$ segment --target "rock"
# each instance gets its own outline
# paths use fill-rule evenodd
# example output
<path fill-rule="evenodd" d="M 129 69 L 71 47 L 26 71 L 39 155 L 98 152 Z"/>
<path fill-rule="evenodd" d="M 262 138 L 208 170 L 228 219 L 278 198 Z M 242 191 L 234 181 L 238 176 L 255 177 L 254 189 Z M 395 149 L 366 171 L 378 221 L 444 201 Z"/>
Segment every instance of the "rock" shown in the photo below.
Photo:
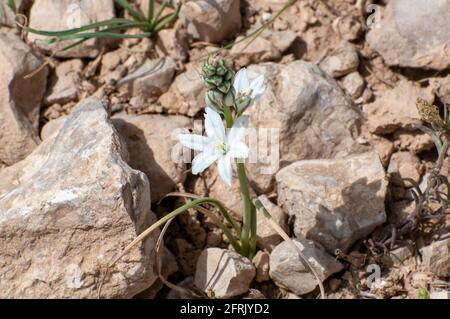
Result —
<path fill-rule="evenodd" d="M 255 268 L 249 260 L 235 252 L 218 248 L 208 248 L 203 251 L 198 259 L 194 279 L 195 286 L 206 293 L 212 292 L 215 298 L 224 299 L 234 297 L 246 293 L 249 289 L 251 283 L 256 274 Z"/>
<path fill-rule="evenodd" d="M 250 123 L 249 127 L 254 128 L 259 135 L 259 150 L 249 153 L 258 155 L 257 159 L 251 158 L 247 167 L 249 177 L 255 190 L 261 193 L 266 193 L 272 186 L 273 178 L 279 168 L 298 160 L 307 159 L 343 157 L 367 149 L 357 142 L 361 123 L 360 111 L 355 107 L 336 82 L 315 65 L 302 61 L 295 61 L 284 65 L 269 63 L 253 65 L 248 68 L 249 76 L 253 78 L 260 74 L 266 77 L 266 90 L 257 103 L 248 109 L 247 113 L 250 117 Z M 263 137 L 267 132 L 267 138 Z"/>
<path fill-rule="evenodd" d="M 304 265 L 296 249 L 293 248 L 289 242 L 282 242 L 273 250 L 270 256 L 270 277 L 274 280 L 275 284 L 292 292 L 298 295 L 303 295 L 311 292 L 317 288 L 318 284 L 317 280 L 306 265 Z M 343 269 L 342 265 L 332 257 L 328 255 L 325 251 L 311 241 L 295 239 L 294 242 L 306 257 L 311 265 L 317 272 L 322 282 L 331 275 Z"/>
<path fill-rule="evenodd" d="M 79 59 L 74 59 L 63 62 L 56 67 L 55 74 L 51 77 L 50 82 L 50 88 L 44 100 L 46 105 L 57 104 L 64 104 L 77 99 L 79 92 L 79 88 L 81 81 L 81 74 L 83 67 L 83 62 Z"/>
<path fill-rule="evenodd" d="M 256 279 L 255 277 L 256 282 L 264 282 L 270 280 L 269 273 L 269 259 L 270 257 L 268 253 L 259 250 L 253 258 L 252 261 L 256 269 Z"/>
<path fill-rule="evenodd" d="M 353 16 L 349 14 L 338 18 L 335 25 L 333 25 L 335 28 L 338 34 L 344 39 L 349 41 L 353 41 L 358 39 L 362 33 L 363 29 L 360 22 L 354 17 Z"/>
<path fill-rule="evenodd" d="M 283 240 L 281 236 L 273 229 L 266 219 L 262 215 L 258 215 L 257 222 L 257 244 L 260 248 L 271 252 L 275 246 L 276 246 Z M 268 199 L 266 195 L 262 195 L 258 197 L 258 198 L 271 215 L 274 221 L 287 233 L 289 232 L 287 221 L 287 216 L 280 207 L 274 204 Z"/>
<path fill-rule="evenodd" d="M 411 130 L 415 129 L 416 125 L 420 123 L 420 118 L 416 106 L 416 101 L 418 97 L 431 102 L 434 98 L 431 88 L 422 88 L 409 81 L 403 80 L 394 88 L 386 91 L 372 103 L 364 105 L 364 111 L 367 116 L 369 131 L 376 134 L 389 134 L 400 128 Z"/>
<path fill-rule="evenodd" d="M 413 179 L 416 183 L 420 183 L 421 176 L 424 170 L 424 168 L 417 156 L 412 154 L 408 152 L 397 152 L 392 155 L 389 166 L 387 171 L 391 176 L 391 181 L 395 186 L 401 186 L 410 185 L 409 182 L 404 183 L 403 179 L 408 178 Z"/>
<path fill-rule="evenodd" d="M 16 18 L 16 14 L 10 7 L 8 1 L 2 1 L 0 4 L 0 25 L 3 25 L 14 28 L 17 26 L 15 18 Z M 15 0 L 15 8 L 17 13 L 19 13 L 23 14 L 28 11 L 28 10 L 31 5 L 32 0 Z"/>
<path fill-rule="evenodd" d="M 41 138 L 43 141 L 46 140 L 55 134 L 57 134 L 64 124 L 64 123 L 67 118 L 67 116 L 62 116 L 58 118 L 50 121 L 46 123 L 43 127 L 41 131 Z"/>
<path fill-rule="evenodd" d="M 348 74 L 356 71 L 358 67 L 359 63 L 358 51 L 354 45 L 346 41 L 342 41 L 338 46 L 325 60 L 320 63 L 320 67 L 334 78 L 338 78 Z"/>
<path fill-rule="evenodd" d="M 412 220 L 412 218 L 416 208 L 416 205 L 414 201 L 406 200 L 399 201 L 393 202 L 390 204 L 390 212 L 388 215 L 388 222 L 394 225 L 398 228 L 402 227 L 408 220 Z"/>
<path fill-rule="evenodd" d="M 342 78 L 342 86 L 347 93 L 354 99 L 357 99 L 362 96 L 363 93 L 365 88 L 365 82 L 361 75 L 357 72 L 352 72 Z"/>
<path fill-rule="evenodd" d="M 189 49 L 186 37 L 182 33 L 176 29 L 163 29 L 158 32 L 158 38 L 156 46 L 157 50 L 161 53 L 159 54 L 168 56 L 177 61 L 185 62 L 188 58 L 188 51 Z"/>
<path fill-rule="evenodd" d="M 178 142 L 175 136 L 182 130 L 187 130 L 191 125 L 191 120 L 183 116 L 141 115 L 136 116 L 119 114 L 113 117 L 113 124 L 125 141 L 129 154 L 128 164 L 134 169 L 144 172 L 152 183 L 150 186 L 152 201 L 155 202 L 159 200 L 168 193 L 172 191 L 176 184 L 184 182 L 186 166 L 183 162 L 177 163 L 173 159 L 180 159 L 181 153 L 181 146 L 177 146 Z M 65 117 L 62 117 L 48 122 L 43 128 L 41 132 L 42 139 L 45 140 L 59 131 L 65 122 Z"/>
<path fill-rule="evenodd" d="M 385 222 L 386 218 L 384 203 L 388 184 L 385 173 L 378 156 L 375 152 L 368 152 L 363 154 L 351 156 L 347 158 L 331 160 L 313 160 L 299 161 L 281 170 L 276 176 L 278 188 L 278 204 L 291 216 L 295 216 L 294 231 L 297 238 L 305 237 L 321 244 L 332 254 L 337 248 L 345 252 L 355 241 L 368 235 L 378 226 Z"/>
<path fill-rule="evenodd" d="M 281 59 L 283 53 L 293 44 L 297 37 L 296 33 L 288 30 L 286 31 L 268 31 L 263 33 L 252 42 L 244 41 L 235 44 L 230 51 L 230 54 L 234 62 L 240 66 L 245 66 L 262 62 L 278 60 Z M 239 36 L 236 40 L 237 43 L 244 38 Z"/>
<path fill-rule="evenodd" d="M 167 108 L 170 113 L 187 115 L 191 117 L 195 116 L 200 110 L 202 110 L 205 104 L 205 90 L 203 81 L 200 76 L 198 70 L 191 68 L 176 77 L 168 91 L 160 97 L 159 101 L 163 107 Z"/>
<path fill-rule="evenodd" d="M 378 27 L 371 28 L 367 35 L 367 40 L 371 48 L 380 53 L 387 64 L 391 66 L 395 66 L 444 70 L 450 66 L 450 25 L 448 22 L 450 19 L 450 4 L 448 1 L 438 0 L 425 1 L 417 0 L 395 0 L 389 2 L 386 7 L 379 23 L 382 27 Z"/>
<path fill-rule="evenodd" d="M 119 87 L 123 85 L 129 85 L 131 94 L 134 97 L 139 96 L 145 99 L 155 99 L 168 90 L 172 82 L 175 73 L 176 67 L 175 61 L 170 56 L 152 60 L 147 59 L 143 65 L 133 72 L 129 74 L 117 83 Z"/>
<path fill-rule="evenodd" d="M 422 260 L 425 265 L 432 273 L 441 278 L 446 278 L 450 276 L 450 238 L 434 242 L 428 246 L 425 247 L 420 250 L 422 256 Z"/>
<path fill-rule="evenodd" d="M 36 150 L 23 161 L 1 171 L 0 188 L 0 294 L 1 298 L 97 298 L 101 274 L 114 257 L 140 233 L 157 219 L 150 209 L 149 182 L 144 174 L 130 168 L 124 161 L 128 155 L 101 102 L 95 99 L 87 99 L 79 104 L 72 112 L 57 135 L 44 141 Z M 101 298 L 130 298 L 152 285 L 155 280 L 153 250 L 158 233 L 155 233 L 123 257 L 114 267 L 114 275 L 105 277 L 102 287 Z"/>
<path fill-rule="evenodd" d="M 393 135 L 394 141 L 394 145 L 397 150 L 405 151 L 409 151 L 415 154 L 418 154 L 424 151 L 430 150 L 435 146 L 430 135 L 420 131 L 415 131 L 397 130 Z"/>
<path fill-rule="evenodd" d="M 441 290 L 439 291 L 435 291 L 430 293 L 430 299 L 440 299 L 449 300 L 450 298 L 450 291 L 448 290 Z"/>
<path fill-rule="evenodd" d="M 393 153 L 395 150 L 394 143 L 392 142 L 388 139 L 381 136 L 373 135 L 372 134 L 371 139 L 372 143 L 374 146 L 375 151 L 377 152 L 384 167 L 387 167 L 389 164 L 390 158 Z"/>
<path fill-rule="evenodd" d="M 196 39 L 203 41 L 214 43 L 218 43 L 226 39 L 230 38 L 240 30 L 241 26 L 240 0 L 198 0 L 184 3 L 181 8 L 179 16 L 181 21 L 187 28 L 187 32 Z"/>
<path fill-rule="evenodd" d="M 412 257 L 413 257 L 413 252 L 412 247 L 407 246 L 403 246 L 391 251 L 390 250 L 389 256 L 391 260 L 393 265 L 397 267 L 401 267 L 406 260 Z"/>
<path fill-rule="evenodd" d="M 119 115 L 113 118 L 114 125 L 120 134 L 124 138 L 130 154 L 130 158 L 129 165 L 135 169 L 144 172 L 148 177 L 151 182 L 151 193 L 152 201 L 158 201 L 169 192 L 173 191 L 176 184 L 184 182 L 186 166 L 182 161 L 178 163 L 173 160 L 180 158 L 182 147 L 178 143 L 176 136 L 182 131 L 186 131 L 191 125 L 191 120 L 183 116 L 141 115 L 137 116 Z"/>
<path fill-rule="evenodd" d="M 79 1 L 67 0 L 35 0 L 30 12 L 30 27 L 38 30 L 53 31 L 61 31 L 84 26 L 93 23 L 113 18 L 115 18 L 114 5 L 114 0 Z M 29 32 L 28 37 L 30 43 L 34 43 L 43 50 L 50 51 L 57 57 L 93 58 L 97 56 L 106 45 L 108 41 L 96 39 L 91 39 L 69 50 L 62 51 L 60 50 L 80 39 L 76 39 L 62 42 L 49 43 L 50 37 L 39 35 Z"/>
<path fill-rule="evenodd" d="M 435 92 L 437 96 L 441 99 L 442 103 L 447 104 L 445 105 L 450 105 L 450 75 L 448 75 L 444 78 L 434 79 L 431 84 L 435 86 Z"/>
<path fill-rule="evenodd" d="M 35 149 L 39 143 L 38 130 L 39 122 L 40 104 L 46 89 L 46 82 L 48 71 L 46 67 L 42 67 L 42 61 L 32 51 L 19 37 L 10 32 L 0 32 L 0 162 L 11 165 L 23 159 Z M 31 78 L 23 78 L 33 72 L 38 72 Z"/>
<path fill-rule="evenodd" d="M 101 62 L 101 72 L 99 72 L 103 75 L 114 70 L 120 65 L 121 61 L 121 59 L 120 52 L 114 51 L 113 52 L 109 52 L 103 55 Z"/>

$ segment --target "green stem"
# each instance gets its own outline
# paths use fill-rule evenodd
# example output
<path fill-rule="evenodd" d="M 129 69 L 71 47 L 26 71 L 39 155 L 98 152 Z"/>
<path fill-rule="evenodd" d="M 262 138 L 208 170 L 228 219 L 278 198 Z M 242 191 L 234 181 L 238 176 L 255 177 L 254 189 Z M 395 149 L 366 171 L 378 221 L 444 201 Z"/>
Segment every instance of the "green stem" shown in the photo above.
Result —
<path fill-rule="evenodd" d="M 139 235 L 137 239 L 145 238 L 156 229 L 164 224 L 169 220 L 194 207 L 203 204 L 208 203 L 214 205 L 220 209 L 221 205 L 218 201 L 212 198 L 205 197 L 200 199 L 194 200 L 178 208 L 172 212 L 163 217 L 151 226 L 141 234 Z M 229 231 L 227 227 L 222 223 L 218 223 L 218 226 L 222 229 L 224 233 L 235 250 L 237 252 L 241 254 L 243 253 L 241 247 L 237 241 L 232 235 Z"/>
<path fill-rule="evenodd" d="M 250 233 L 252 228 L 253 221 L 252 214 L 252 207 L 249 189 L 248 179 L 246 175 L 244 163 L 237 161 L 236 162 L 238 175 L 240 184 L 241 194 L 243 202 L 244 207 L 243 218 L 243 222 L 241 234 L 241 243 L 243 252 L 247 257 L 254 254 L 254 250 L 251 243 L 253 236 L 253 230 L 252 233 L 252 237 L 250 237 Z M 255 230 L 255 238 L 256 236 L 256 228 Z"/>

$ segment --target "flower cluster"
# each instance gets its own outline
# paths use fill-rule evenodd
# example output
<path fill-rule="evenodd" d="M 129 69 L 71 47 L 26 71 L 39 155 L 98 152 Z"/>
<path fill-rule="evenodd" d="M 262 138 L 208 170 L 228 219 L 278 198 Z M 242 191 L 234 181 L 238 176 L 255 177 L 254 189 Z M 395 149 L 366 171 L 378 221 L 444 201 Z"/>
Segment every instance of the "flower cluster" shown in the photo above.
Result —
<path fill-rule="evenodd" d="M 202 69 L 202 75 L 207 91 L 205 99 L 207 105 L 205 115 L 205 126 L 206 136 L 191 134 L 181 134 L 177 137 L 184 146 L 200 152 L 192 161 L 192 174 L 199 174 L 212 164 L 217 161 L 219 175 L 227 184 L 231 186 L 232 174 L 232 159 L 244 159 L 248 157 L 249 150 L 246 144 L 242 142 L 248 123 L 248 117 L 242 113 L 263 94 L 265 89 L 264 82 L 264 76 L 260 76 L 250 83 L 247 71 L 244 67 L 235 76 L 230 66 L 222 59 L 214 58 L 205 62 Z M 225 128 L 220 114 L 224 114 L 227 120 L 229 131 Z M 235 118 L 230 114 L 234 109 Z"/>

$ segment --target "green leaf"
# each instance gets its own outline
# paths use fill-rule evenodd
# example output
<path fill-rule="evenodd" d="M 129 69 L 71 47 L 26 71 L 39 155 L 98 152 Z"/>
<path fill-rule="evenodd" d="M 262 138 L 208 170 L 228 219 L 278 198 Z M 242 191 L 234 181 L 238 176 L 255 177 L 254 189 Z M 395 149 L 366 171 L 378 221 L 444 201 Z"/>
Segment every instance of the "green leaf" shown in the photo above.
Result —
<path fill-rule="evenodd" d="M 149 4 L 148 13 L 147 21 L 151 24 L 152 24 L 154 16 L 154 11 L 155 1 L 153 0 L 149 0 Z"/>
<path fill-rule="evenodd" d="M 14 13 L 17 13 L 17 7 L 15 1 L 16 0 L 8 0 L 8 5 Z"/>
<path fill-rule="evenodd" d="M 95 28 L 113 25 L 114 24 L 135 24 L 136 22 L 128 19 L 114 18 L 115 19 L 110 19 L 90 24 L 79 28 L 75 28 L 67 30 L 59 31 L 51 31 L 39 30 L 31 28 L 26 28 L 29 32 L 41 35 L 48 36 L 55 36 L 55 37 L 67 35 L 81 32 L 90 30 Z"/>
<path fill-rule="evenodd" d="M 132 5 L 125 0 L 115 0 L 116 3 L 121 6 L 136 20 L 141 22 L 145 22 L 146 20 L 145 16 L 134 8 Z"/>

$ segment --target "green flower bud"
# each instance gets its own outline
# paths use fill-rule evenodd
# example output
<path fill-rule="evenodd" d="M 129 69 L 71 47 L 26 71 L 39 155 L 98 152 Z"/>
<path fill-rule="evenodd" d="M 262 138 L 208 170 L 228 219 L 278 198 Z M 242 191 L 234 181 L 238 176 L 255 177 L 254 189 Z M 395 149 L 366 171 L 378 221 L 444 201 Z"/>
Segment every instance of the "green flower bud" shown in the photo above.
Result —
<path fill-rule="evenodd" d="M 230 66 L 229 66 L 225 60 L 217 56 L 207 59 L 202 67 L 202 76 L 207 92 L 205 98 L 206 103 L 220 112 L 224 105 L 232 106 L 234 101 L 234 92 L 232 88 L 234 73 Z"/>

